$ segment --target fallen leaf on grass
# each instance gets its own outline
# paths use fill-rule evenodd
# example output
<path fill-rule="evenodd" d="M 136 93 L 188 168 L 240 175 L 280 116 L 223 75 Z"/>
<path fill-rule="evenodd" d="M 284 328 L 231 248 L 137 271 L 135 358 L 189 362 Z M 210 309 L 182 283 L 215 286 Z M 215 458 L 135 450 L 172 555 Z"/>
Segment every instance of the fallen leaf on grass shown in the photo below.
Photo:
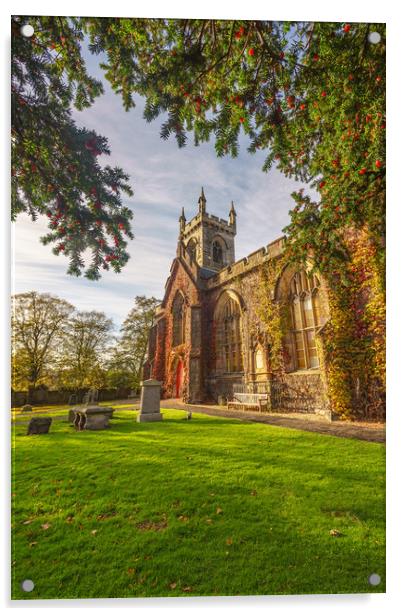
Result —
<path fill-rule="evenodd" d="M 343 532 L 342 534 L 339 530 L 335 529 L 331 529 L 329 533 L 332 536 L 343 536 Z"/>
<path fill-rule="evenodd" d="M 29 545 L 29 547 L 33 547 L 33 546 L 37 545 L 37 543 L 35 540 L 33 543 L 32 541 Z"/>
<path fill-rule="evenodd" d="M 182 589 L 184 593 L 185 592 L 192 592 L 193 590 L 193 588 L 189 586 L 188 586 L 186 587 L 185 587 Z"/>
<path fill-rule="evenodd" d="M 93 535 L 96 535 L 97 533 L 97 529 L 95 529 L 91 531 L 92 536 Z"/>
<path fill-rule="evenodd" d="M 221 514 L 223 511 L 219 506 L 216 510 L 216 514 Z"/>
<path fill-rule="evenodd" d="M 134 568 L 129 568 L 127 571 L 127 572 L 129 575 L 133 575 L 136 571 L 136 569 Z"/>
<path fill-rule="evenodd" d="M 31 524 L 33 520 L 30 519 L 25 521 L 21 524 L 26 525 Z"/>
<path fill-rule="evenodd" d="M 185 515 L 180 515 L 178 518 L 179 520 L 184 521 L 188 521 L 189 519 L 189 517 Z"/>
<path fill-rule="evenodd" d="M 228 545 L 232 545 L 233 543 L 233 539 L 231 538 L 227 538 L 226 540 L 226 544 Z"/>
<path fill-rule="evenodd" d="M 41 525 L 41 528 L 44 530 L 46 530 L 50 528 L 51 526 L 51 524 L 49 523 L 45 523 Z"/>
<path fill-rule="evenodd" d="M 212 524 L 213 522 L 213 520 L 211 519 L 206 519 L 206 523 L 208 524 Z"/>
<path fill-rule="evenodd" d="M 250 493 L 250 495 L 255 496 L 257 495 L 257 491 L 256 490 L 252 490 Z"/>
<path fill-rule="evenodd" d="M 175 582 L 171 583 L 169 586 L 171 590 L 172 588 L 172 590 L 176 588 L 177 587 L 177 583 Z"/>

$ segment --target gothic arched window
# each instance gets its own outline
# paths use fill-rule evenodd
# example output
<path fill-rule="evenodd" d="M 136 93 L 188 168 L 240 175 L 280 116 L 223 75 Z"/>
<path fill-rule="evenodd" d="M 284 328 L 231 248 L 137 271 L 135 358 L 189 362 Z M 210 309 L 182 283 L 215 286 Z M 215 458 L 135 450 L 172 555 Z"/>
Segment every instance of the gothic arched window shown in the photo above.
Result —
<path fill-rule="evenodd" d="M 304 270 L 294 275 L 291 282 L 290 302 L 292 317 L 292 330 L 294 354 L 296 369 L 306 369 L 319 367 L 319 362 L 316 345 L 316 334 L 317 330 L 323 323 L 320 296 L 320 286 L 319 281 L 316 276 L 308 276 Z"/>
<path fill-rule="evenodd" d="M 223 250 L 221 245 L 219 241 L 215 240 L 212 245 L 212 256 L 214 264 L 221 265 L 223 264 Z"/>
<path fill-rule="evenodd" d="M 193 238 L 188 242 L 187 246 L 187 250 L 189 254 L 192 261 L 196 261 L 197 253 L 197 241 Z"/>
<path fill-rule="evenodd" d="M 181 293 L 178 292 L 173 302 L 172 308 L 173 322 L 173 337 L 172 344 L 174 347 L 179 345 L 183 343 L 185 337 L 184 320 L 184 298 Z"/>
<path fill-rule="evenodd" d="M 243 368 L 241 331 L 241 316 L 239 303 L 229 295 L 226 300 L 219 308 L 216 319 L 216 333 L 217 369 L 227 373 L 236 372 L 241 372 Z"/>

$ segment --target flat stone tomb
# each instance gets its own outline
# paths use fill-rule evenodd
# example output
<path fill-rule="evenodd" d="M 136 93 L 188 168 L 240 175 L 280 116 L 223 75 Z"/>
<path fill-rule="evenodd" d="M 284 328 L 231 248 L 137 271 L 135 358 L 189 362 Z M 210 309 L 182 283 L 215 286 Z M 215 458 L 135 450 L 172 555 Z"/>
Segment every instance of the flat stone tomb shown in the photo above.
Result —
<path fill-rule="evenodd" d="M 109 424 L 109 419 L 113 418 L 114 407 L 107 407 L 93 406 L 80 409 L 70 409 L 68 417 L 69 423 L 73 423 L 77 431 L 86 430 L 102 430 L 110 427 Z"/>
<path fill-rule="evenodd" d="M 137 422 L 143 422 L 162 421 L 163 416 L 160 412 L 160 392 L 161 384 L 158 380 L 150 379 L 142 382 L 140 406 L 140 412 L 137 417 Z"/>

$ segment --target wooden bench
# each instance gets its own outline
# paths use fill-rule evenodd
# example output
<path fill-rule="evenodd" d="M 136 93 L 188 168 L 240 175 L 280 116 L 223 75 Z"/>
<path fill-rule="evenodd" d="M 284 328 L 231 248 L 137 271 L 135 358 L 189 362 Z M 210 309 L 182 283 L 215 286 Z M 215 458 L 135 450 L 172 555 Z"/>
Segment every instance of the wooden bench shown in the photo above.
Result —
<path fill-rule="evenodd" d="M 235 393 L 232 400 L 228 402 L 227 407 L 228 411 L 231 408 L 240 408 L 243 410 L 250 408 L 257 409 L 260 413 L 264 410 L 268 412 L 269 402 L 268 394 L 260 393 Z"/>

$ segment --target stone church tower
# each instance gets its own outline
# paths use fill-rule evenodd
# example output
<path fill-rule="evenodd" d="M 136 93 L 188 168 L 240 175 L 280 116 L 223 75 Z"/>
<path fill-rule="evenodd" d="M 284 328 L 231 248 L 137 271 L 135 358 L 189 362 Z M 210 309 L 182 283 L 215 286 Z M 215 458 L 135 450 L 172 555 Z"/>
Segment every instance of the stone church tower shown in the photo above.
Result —
<path fill-rule="evenodd" d="M 192 260 L 197 263 L 199 267 L 216 272 L 235 262 L 235 255 L 234 240 L 236 233 L 236 213 L 233 202 L 232 202 L 228 221 L 207 213 L 206 208 L 206 200 L 203 187 L 198 202 L 198 214 L 187 223 L 184 212 L 184 207 L 179 219 L 180 227 L 180 232 L 179 239 L 185 246 Z"/>

